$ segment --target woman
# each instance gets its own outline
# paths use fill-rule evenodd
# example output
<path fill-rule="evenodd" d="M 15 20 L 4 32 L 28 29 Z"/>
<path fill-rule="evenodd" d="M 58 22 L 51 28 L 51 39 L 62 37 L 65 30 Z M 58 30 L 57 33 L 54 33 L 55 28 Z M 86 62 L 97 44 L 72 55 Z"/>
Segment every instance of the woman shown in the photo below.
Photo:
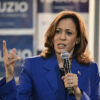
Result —
<path fill-rule="evenodd" d="M 87 49 L 88 42 L 87 35 L 84 23 L 81 17 L 76 13 L 72 11 L 61 11 L 55 19 L 51 24 L 48 29 L 45 35 L 45 40 L 44 44 L 46 48 L 42 52 L 39 56 L 30 58 L 26 58 L 23 65 L 23 69 L 20 76 L 19 83 L 19 84 L 16 90 L 16 86 L 13 76 L 14 78 L 14 67 L 15 61 L 19 60 L 19 58 L 16 54 L 16 49 L 13 49 L 11 53 L 9 54 L 8 55 L 6 47 L 6 43 L 4 40 L 3 43 L 4 61 L 6 73 L 6 78 L 2 79 L 0 83 L 0 94 L 1 100 L 28 100 L 32 99 L 33 100 L 100 100 L 99 82 L 100 82 L 99 74 L 97 65 L 90 59 L 90 56 L 88 52 L 88 47 Z M 60 74 L 61 69 L 64 69 L 63 63 L 64 63 L 63 59 L 61 57 L 61 53 L 63 52 L 67 52 L 70 54 L 69 61 L 71 72 L 61 76 L 61 72 Z M 69 92 L 69 88 L 73 89 L 72 90 L 72 94 L 70 96 Z"/>

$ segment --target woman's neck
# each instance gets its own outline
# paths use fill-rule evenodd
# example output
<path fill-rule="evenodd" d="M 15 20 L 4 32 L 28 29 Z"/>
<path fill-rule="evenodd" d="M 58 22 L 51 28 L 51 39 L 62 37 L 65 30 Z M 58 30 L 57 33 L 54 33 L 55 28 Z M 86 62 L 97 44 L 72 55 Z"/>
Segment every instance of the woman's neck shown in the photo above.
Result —
<path fill-rule="evenodd" d="M 61 55 L 60 54 L 56 54 L 57 60 L 58 60 L 59 68 L 63 68 L 63 60 L 61 59 Z"/>

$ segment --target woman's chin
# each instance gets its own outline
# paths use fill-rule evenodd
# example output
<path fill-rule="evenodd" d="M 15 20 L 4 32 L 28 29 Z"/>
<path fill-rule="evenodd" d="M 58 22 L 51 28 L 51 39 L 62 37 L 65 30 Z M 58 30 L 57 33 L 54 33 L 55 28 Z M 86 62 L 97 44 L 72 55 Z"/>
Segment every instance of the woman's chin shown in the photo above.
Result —
<path fill-rule="evenodd" d="M 60 50 L 60 53 L 64 52 L 68 52 L 69 51 L 62 49 L 64 50 Z"/>
<path fill-rule="evenodd" d="M 63 52 L 69 52 L 66 50 L 60 50 L 55 53 L 61 54 Z"/>

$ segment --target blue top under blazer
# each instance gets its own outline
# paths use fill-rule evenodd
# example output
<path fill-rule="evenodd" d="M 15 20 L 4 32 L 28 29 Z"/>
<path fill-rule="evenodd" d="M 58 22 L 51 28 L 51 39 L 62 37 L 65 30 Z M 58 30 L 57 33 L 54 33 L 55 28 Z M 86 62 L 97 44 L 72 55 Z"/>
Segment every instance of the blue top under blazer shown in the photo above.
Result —
<path fill-rule="evenodd" d="M 14 81 L 14 79 L 9 82 L 6 85 L 6 81 L 4 77 L 0 82 L 0 100 L 75 100 L 75 98 L 73 95 L 69 96 L 66 92 L 65 94 L 65 89 L 61 77 L 59 69 L 57 60 L 55 54 L 53 56 L 47 59 L 43 59 L 43 58 L 39 56 L 30 58 L 26 58 L 23 65 L 23 69 L 20 75 L 19 82 L 19 86 L 18 84 L 16 89 L 15 79 Z M 71 69 L 72 73 L 73 73 L 77 74 L 79 82 L 78 83 L 79 87 L 83 92 L 83 94 L 81 100 L 100 100 L 100 95 L 99 84 L 100 80 L 98 68 L 96 64 L 94 63 L 92 63 L 88 66 L 79 64 L 74 58 L 72 61 L 72 65 Z"/>

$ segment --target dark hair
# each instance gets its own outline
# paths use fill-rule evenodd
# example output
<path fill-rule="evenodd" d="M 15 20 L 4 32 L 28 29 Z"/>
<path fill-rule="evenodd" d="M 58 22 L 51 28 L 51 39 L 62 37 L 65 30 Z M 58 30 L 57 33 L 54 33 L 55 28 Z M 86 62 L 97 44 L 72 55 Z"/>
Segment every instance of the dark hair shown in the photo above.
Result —
<path fill-rule="evenodd" d="M 68 18 L 72 18 L 72 19 L 74 22 L 76 26 L 77 33 L 77 37 L 81 40 L 80 41 L 79 43 L 75 45 L 74 51 L 72 57 L 72 58 L 76 58 L 77 61 L 82 64 L 86 64 L 86 65 L 90 64 L 92 60 L 90 58 L 89 52 L 87 48 L 88 42 L 87 34 L 84 22 L 81 16 L 77 13 L 73 11 L 64 11 L 60 12 L 53 22 L 52 22 L 47 31 L 45 34 L 44 39 L 45 39 L 44 44 L 45 48 L 40 55 L 44 58 L 45 58 L 45 59 L 50 57 L 50 55 L 51 57 L 54 51 L 53 43 L 53 39 L 55 35 L 55 31 L 58 24 L 62 19 Z"/>

